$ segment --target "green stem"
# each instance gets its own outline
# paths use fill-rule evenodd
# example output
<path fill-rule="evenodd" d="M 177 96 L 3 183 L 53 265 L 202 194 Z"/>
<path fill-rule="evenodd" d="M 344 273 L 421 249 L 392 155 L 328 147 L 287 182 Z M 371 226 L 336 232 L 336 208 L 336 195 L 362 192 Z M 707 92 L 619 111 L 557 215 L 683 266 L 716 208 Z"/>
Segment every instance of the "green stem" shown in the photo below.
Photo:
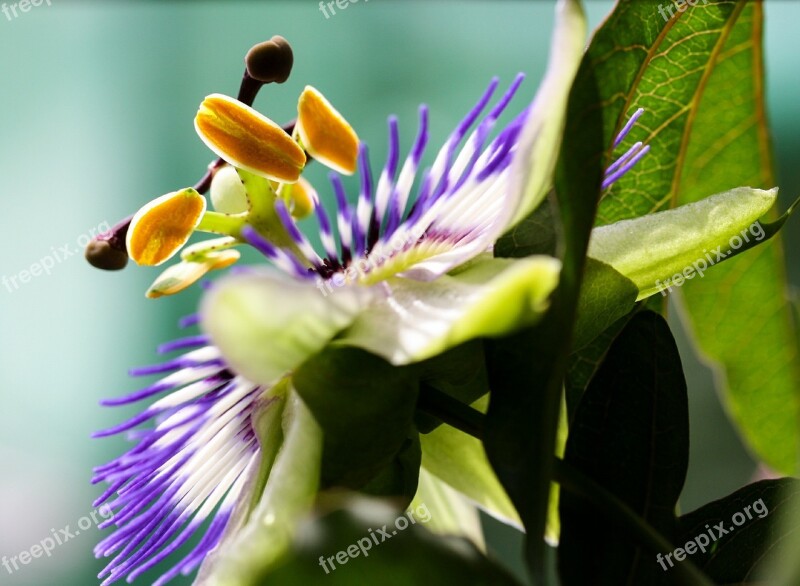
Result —
<path fill-rule="evenodd" d="M 422 382 L 418 403 L 419 409 L 447 424 L 452 426 L 476 438 L 482 438 L 483 434 L 484 415 L 478 411 L 452 397 L 433 388 Z"/>
<path fill-rule="evenodd" d="M 674 546 L 626 504 L 620 500 L 612 493 L 584 474 L 559 458 L 554 457 L 553 468 L 554 479 L 563 489 L 591 504 L 611 522 L 617 525 L 632 537 L 634 541 L 640 543 L 653 553 L 665 555 L 673 552 Z M 421 390 L 418 408 L 422 411 L 463 432 L 482 441 L 485 416 L 484 414 L 425 384 Z M 685 560 L 673 569 L 670 576 L 677 585 L 714 586 L 712 582 L 689 561 Z"/>
<path fill-rule="evenodd" d="M 241 215 L 233 215 L 225 214 L 213 211 L 207 211 L 204 215 L 197 227 L 196 230 L 229 236 L 238 237 L 245 222 L 245 216 Z"/>

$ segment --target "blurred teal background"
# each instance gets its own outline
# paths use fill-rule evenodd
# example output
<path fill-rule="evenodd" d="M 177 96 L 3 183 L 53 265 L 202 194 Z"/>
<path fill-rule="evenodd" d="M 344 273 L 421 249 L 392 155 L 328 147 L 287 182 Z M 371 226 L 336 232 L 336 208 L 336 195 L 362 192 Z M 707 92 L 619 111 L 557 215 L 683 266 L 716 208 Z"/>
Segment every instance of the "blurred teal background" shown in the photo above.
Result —
<path fill-rule="evenodd" d="M 115 222 L 155 196 L 195 182 L 211 158 L 191 126 L 194 113 L 203 96 L 215 92 L 235 94 L 242 72 L 244 52 L 254 43 L 279 33 L 290 39 L 295 50 L 295 68 L 288 84 L 267 89 L 255 105 L 273 119 L 284 122 L 293 116 L 296 98 L 306 83 L 323 91 L 372 147 L 373 164 L 380 162 L 385 151 L 385 119 L 390 112 L 399 115 L 404 148 L 409 145 L 416 129 L 416 108 L 421 101 L 431 105 L 432 145 L 439 144 L 495 74 L 508 84 L 519 70 L 529 75 L 517 108 L 533 95 L 546 61 L 554 4 L 549 1 L 435 1 L 379 0 L 358 3 L 326 20 L 314 0 L 243 2 L 77 2 L 54 0 L 10 21 L 0 13 L 0 234 L 0 276 L 12 277 L 55 251 L 60 258 L 49 275 L 39 275 L 17 289 L 0 286 L 0 556 L 13 556 L 88 514 L 99 489 L 88 484 L 91 467 L 119 454 L 125 444 L 120 440 L 90 441 L 89 432 L 120 421 L 129 413 L 99 408 L 98 400 L 138 388 L 125 374 L 128 367 L 155 362 L 154 346 L 177 336 L 176 318 L 193 311 L 199 295 L 195 290 L 175 298 L 147 301 L 143 294 L 157 270 L 131 268 L 118 274 L 92 270 L 83 260 L 77 243 L 91 230 Z M 681 347 L 690 381 L 693 461 L 681 506 L 687 511 L 747 483 L 756 469 L 719 408 L 709 371 L 697 363 L 684 339 Z M 768 2 L 766 43 L 769 102 L 785 206 L 800 190 L 800 80 L 796 62 L 800 3 Z M 16 586 L 92 585 L 101 566 L 90 553 L 100 533 L 94 527 L 12 575 L 0 566 L 0 584 Z M 492 527 L 491 549 L 514 566 L 520 541 L 509 529 Z M 798 282 L 796 249 L 800 232 L 796 218 L 789 230 L 787 254 L 794 284 Z M 611 8 L 610 1 L 590 0 L 587 6 L 593 28 Z M 328 190 L 319 167 L 313 171 L 321 192 Z"/>

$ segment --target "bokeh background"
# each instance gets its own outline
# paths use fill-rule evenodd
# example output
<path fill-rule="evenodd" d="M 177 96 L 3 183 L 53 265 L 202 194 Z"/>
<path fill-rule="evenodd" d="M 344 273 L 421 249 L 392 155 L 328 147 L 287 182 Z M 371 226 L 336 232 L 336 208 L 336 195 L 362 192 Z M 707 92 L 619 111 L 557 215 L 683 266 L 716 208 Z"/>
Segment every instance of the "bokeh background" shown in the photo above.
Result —
<path fill-rule="evenodd" d="M 89 232 L 113 223 L 157 195 L 196 182 L 211 157 L 193 130 L 192 119 L 203 96 L 215 92 L 235 94 L 242 72 L 244 52 L 254 43 L 279 33 L 290 39 L 295 51 L 295 69 L 288 83 L 265 90 L 255 105 L 276 121 L 291 119 L 302 86 L 310 83 L 324 92 L 370 145 L 375 165 L 385 153 L 385 119 L 390 112 L 399 115 L 404 148 L 414 138 L 417 104 L 427 101 L 432 113 L 432 145 L 439 145 L 494 75 L 508 84 L 519 70 L 529 75 L 516 109 L 533 94 L 545 67 L 554 3 L 548 0 L 420 2 L 405 0 L 364 0 L 326 19 L 316 1 L 101 2 L 56 0 L 9 20 L 0 13 L 0 161 L 0 277 L 13 277 L 47 255 L 59 257 L 50 275 L 39 275 L 17 289 L 0 284 L 0 556 L 13 556 L 89 514 L 100 488 L 89 486 L 90 468 L 120 453 L 123 440 L 90 440 L 90 432 L 122 420 L 129 412 L 100 408 L 97 400 L 136 389 L 138 383 L 125 377 L 127 368 L 156 361 L 155 346 L 177 336 L 176 319 L 194 310 L 200 292 L 193 290 L 176 298 L 146 300 L 143 294 L 157 271 L 131 267 L 117 274 L 91 270 L 79 249 Z M 750 480 L 757 469 L 720 409 L 708 369 L 698 363 L 673 316 L 690 382 L 692 437 L 691 466 L 681 505 L 685 511 L 724 495 Z M 800 2 L 768 1 L 766 45 L 767 88 L 784 206 L 800 192 L 800 77 L 797 66 Z M 93 527 L 12 575 L 0 566 L 0 584 L 18 586 L 90 586 L 102 565 L 90 553 L 101 532 Z M 513 531 L 490 524 L 490 550 L 517 570 L 520 541 Z M 798 221 L 791 221 L 786 240 L 792 283 L 798 283 Z M 611 1 L 589 0 L 587 8 L 593 28 L 611 8 Z M 321 169 L 314 169 L 320 190 L 327 191 Z"/>

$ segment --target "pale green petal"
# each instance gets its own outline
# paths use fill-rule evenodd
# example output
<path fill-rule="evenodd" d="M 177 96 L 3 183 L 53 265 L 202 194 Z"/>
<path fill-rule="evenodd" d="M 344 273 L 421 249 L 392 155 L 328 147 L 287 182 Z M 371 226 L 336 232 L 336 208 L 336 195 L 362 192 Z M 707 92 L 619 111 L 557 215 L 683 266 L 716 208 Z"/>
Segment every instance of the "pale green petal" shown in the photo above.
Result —
<path fill-rule="evenodd" d="M 533 256 L 518 260 L 481 257 L 455 275 L 446 275 L 428 283 L 395 277 L 379 285 L 376 290 L 382 297 L 373 301 L 335 343 L 356 346 L 381 356 L 394 364 L 407 364 L 425 359 L 473 338 L 500 336 L 535 323 L 548 306 L 548 297 L 557 285 L 561 265 L 558 260 L 547 256 Z"/>
<path fill-rule="evenodd" d="M 480 549 L 485 551 L 485 543 L 478 509 L 460 493 L 422 467 L 419 471 L 419 479 L 417 491 L 408 509 L 417 521 L 433 532 L 446 535 L 457 535 L 467 537 Z"/>
<path fill-rule="evenodd" d="M 481 442 L 475 438 L 450 426 L 443 425 L 430 433 L 421 435 L 422 457 L 422 466 L 432 474 L 473 501 L 489 514 L 508 524 L 521 528 L 521 522 L 514 507 L 496 476 L 487 458 Z M 485 409 L 486 397 L 472 405 L 481 410 Z"/>
<path fill-rule="evenodd" d="M 511 194 L 518 194 L 518 203 L 505 227 L 509 228 L 529 215 L 541 202 L 552 185 L 552 177 L 559 153 L 569 94 L 584 52 L 587 28 L 586 19 L 581 6 L 577 0 L 560 0 L 556 8 L 556 18 L 547 71 L 538 91 L 531 111 L 521 136 L 517 154 L 511 168 L 510 187 Z"/>
<path fill-rule="evenodd" d="M 228 531 L 220 544 L 206 559 L 195 582 L 196 586 L 240 586 L 249 584 L 253 575 L 266 571 L 280 561 L 289 548 L 297 525 L 311 510 L 319 488 L 323 438 L 321 430 L 310 412 L 292 389 L 278 400 L 286 401 L 282 416 L 283 442 L 271 468 L 260 498 L 245 523 L 238 523 L 235 531 Z M 275 427 L 276 418 L 271 417 L 266 421 L 257 422 L 256 427 Z M 275 432 L 269 429 L 258 429 L 260 439 Z"/>
<path fill-rule="evenodd" d="M 589 256 L 606 263 L 633 282 L 639 289 L 639 300 L 667 288 L 666 282 L 674 276 L 683 273 L 686 278 L 700 277 L 724 256 L 764 239 L 765 233 L 757 220 L 771 208 L 777 197 L 777 188 L 767 191 L 745 187 L 741 187 L 677 208 L 593 229 L 588 252 Z"/>
<path fill-rule="evenodd" d="M 314 286 L 313 282 L 293 279 L 273 271 L 261 271 L 231 276 L 221 281 L 206 295 L 201 310 L 203 328 L 208 333 L 234 371 L 252 381 L 268 387 L 327 345 L 332 338 L 352 322 L 370 298 L 370 289 L 353 287 L 339 289 L 330 294 Z"/>

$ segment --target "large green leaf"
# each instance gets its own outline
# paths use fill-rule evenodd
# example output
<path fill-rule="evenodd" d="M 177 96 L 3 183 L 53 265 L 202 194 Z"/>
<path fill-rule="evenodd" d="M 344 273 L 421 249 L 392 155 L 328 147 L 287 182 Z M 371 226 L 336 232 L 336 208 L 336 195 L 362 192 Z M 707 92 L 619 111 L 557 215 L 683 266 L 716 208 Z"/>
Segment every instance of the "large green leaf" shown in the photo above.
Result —
<path fill-rule="evenodd" d="M 762 4 L 758 2 L 711 0 L 677 11 L 668 19 L 654 17 L 665 4 L 657 0 L 620 0 L 618 7 L 595 36 L 589 51 L 600 84 L 607 142 L 612 139 L 633 111 L 644 106 L 646 113 L 612 155 L 619 156 L 638 140 L 649 143 L 652 150 L 635 168 L 611 188 L 598 209 L 598 224 L 607 224 L 687 203 L 743 185 L 761 188 L 775 187 L 763 97 L 762 36 Z M 686 314 L 701 351 L 718 367 L 716 380 L 727 398 L 728 408 L 755 452 L 773 467 L 785 471 L 796 470 L 798 438 L 797 424 L 800 377 L 797 329 L 789 317 L 781 242 L 775 240 L 709 271 L 705 277 L 683 286 Z M 751 311 L 730 311 L 747 307 Z"/>
<path fill-rule="evenodd" d="M 675 523 L 674 509 L 684 482 L 688 465 L 689 429 L 686 385 L 677 348 L 665 320 L 654 312 L 643 312 L 635 315 L 612 345 L 605 360 L 587 389 L 576 412 L 567 442 L 564 460 L 613 494 L 663 535 L 672 537 Z M 560 508 L 562 531 L 559 552 L 560 575 L 565 586 L 579 585 L 660 584 L 664 577 L 650 556 L 626 539 L 606 531 L 609 522 L 604 516 L 568 491 L 562 491 Z"/>
<path fill-rule="evenodd" d="M 568 370 L 566 388 L 566 403 L 568 420 L 571 421 L 582 395 L 599 368 L 613 342 L 637 312 L 645 310 L 649 310 L 663 314 L 664 302 L 662 296 L 654 296 L 636 304 L 633 310 L 613 323 L 587 345 L 575 351 L 571 356 Z"/>
<path fill-rule="evenodd" d="M 743 583 L 758 583 L 758 577 L 765 579 L 763 575 L 782 552 L 778 546 L 786 540 L 790 541 L 795 530 L 793 514 L 800 496 L 800 481 L 791 477 L 757 482 L 746 486 L 723 498 L 708 504 L 679 518 L 678 531 L 674 543 L 690 556 L 692 561 L 718 583 L 724 584 Z M 660 565 L 668 570 L 674 566 L 673 560 L 659 560 Z"/>
<path fill-rule="evenodd" d="M 408 368 L 394 367 L 379 357 L 355 348 L 329 348 L 305 362 L 293 375 L 293 384 L 319 423 L 324 433 L 322 486 L 342 486 L 354 489 L 360 489 L 393 463 L 403 448 L 410 448 L 407 444 L 412 428 L 417 395 L 417 382 Z M 415 485 L 408 496 L 409 500 L 413 496 Z"/>
<path fill-rule="evenodd" d="M 584 347 L 592 341 L 616 321 L 631 312 L 634 307 L 638 292 L 636 285 L 629 279 L 604 262 L 588 257 L 579 298 L 573 346 L 573 351 Z"/>
<path fill-rule="evenodd" d="M 433 389 L 468 405 L 487 395 L 489 391 L 483 344 L 481 340 L 473 340 L 449 350 L 430 359 L 411 366 L 415 374 L 419 378 L 422 390 Z M 415 417 L 416 426 L 422 434 L 429 433 L 443 423 L 437 418 L 418 410 Z"/>
<path fill-rule="evenodd" d="M 667 288 L 672 289 L 694 278 L 701 279 L 717 265 L 758 245 L 774 235 L 788 215 L 775 223 L 762 225 L 757 220 L 769 211 L 777 198 L 777 189 L 763 190 L 740 187 L 686 205 L 637 218 L 623 220 L 593 230 L 589 251 L 591 257 L 609 264 L 636 285 L 641 299 Z"/>
<path fill-rule="evenodd" d="M 638 140 L 651 145 L 650 153 L 610 188 L 598 209 L 598 224 L 606 224 L 668 208 L 675 198 L 685 145 L 695 108 L 713 64 L 745 2 L 714 0 L 687 7 L 672 18 L 665 20 L 658 16 L 660 0 L 619 0 L 617 7 L 603 27 L 596 33 L 588 52 L 600 87 L 598 107 L 602 104 L 606 144 L 611 144 L 628 117 L 640 107 L 646 110 L 639 122 L 612 153 L 606 153 L 607 160 L 620 155 Z M 722 191 L 716 188 L 703 195 Z"/>
<path fill-rule="evenodd" d="M 422 464 L 428 471 L 475 502 L 490 514 L 506 522 L 519 526 L 519 517 L 491 467 L 480 441 L 448 425 L 442 425 L 432 432 L 421 436 L 422 452 Z"/>
<path fill-rule="evenodd" d="M 782 240 L 776 238 L 744 256 L 730 261 L 708 273 L 706 279 L 690 283 L 680 291 L 685 301 L 685 316 L 701 352 L 715 368 L 717 384 L 723 392 L 730 413 L 754 452 L 772 467 L 785 473 L 796 472 L 800 437 L 798 422 L 798 394 L 800 390 L 800 338 L 787 296 Z M 743 184 L 766 188 L 775 185 L 763 93 L 762 42 L 762 3 L 748 1 L 717 60 L 695 112 L 677 193 L 677 204 L 694 201 L 705 192 Z"/>

